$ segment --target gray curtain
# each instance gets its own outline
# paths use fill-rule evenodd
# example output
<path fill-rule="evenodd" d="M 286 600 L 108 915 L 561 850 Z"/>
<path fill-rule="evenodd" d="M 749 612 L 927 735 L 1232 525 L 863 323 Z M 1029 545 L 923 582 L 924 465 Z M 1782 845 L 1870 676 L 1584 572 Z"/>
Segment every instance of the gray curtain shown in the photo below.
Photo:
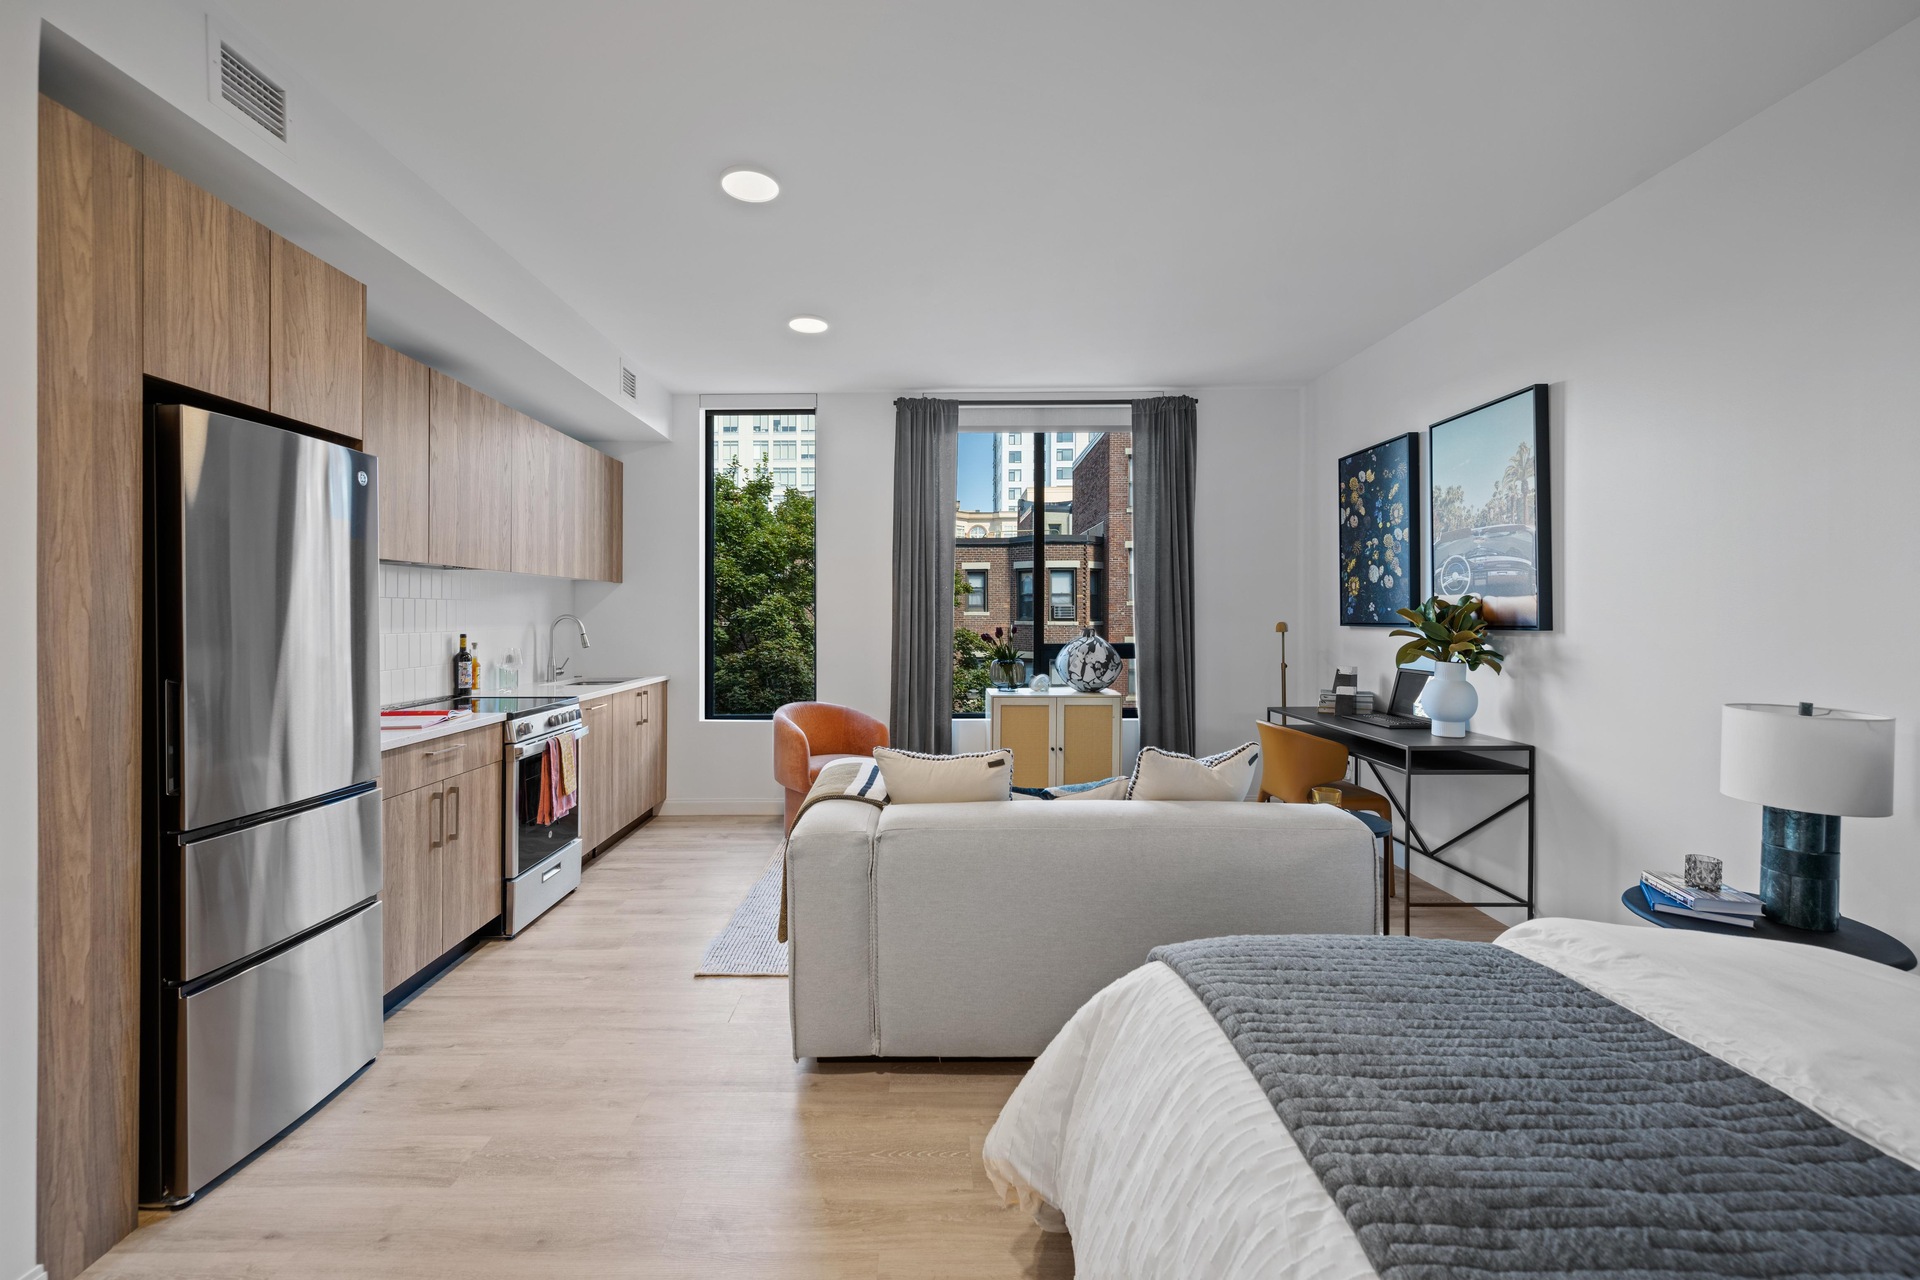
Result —
<path fill-rule="evenodd" d="M 1140 743 L 1191 755 L 1195 745 L 1195 692 L 1193 532 L 1197 400 L 1184 396 L 1166 396 L 1132 402 L 1132 442 L 1134 465 L 1135 571 L 1135 622 L 1140 734 Z"/>
<path fill-rule="evenodd" d="M 953 655 L 958 402 L 931 398 L 897 399 L 894 477 L 892 678 L 889 725 L 890 744 L 899 749 L 947 754 L 952 749 Z"/>

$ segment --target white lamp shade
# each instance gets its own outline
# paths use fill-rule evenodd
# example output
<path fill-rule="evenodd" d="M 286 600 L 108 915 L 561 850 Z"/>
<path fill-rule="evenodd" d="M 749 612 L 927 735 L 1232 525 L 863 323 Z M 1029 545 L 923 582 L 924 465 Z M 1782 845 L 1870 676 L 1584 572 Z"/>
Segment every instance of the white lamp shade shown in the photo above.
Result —
<path fill-rule="evenodd" d="M 1723 705 L 1720 789 L 1724 795 L 1773 807 L 1827 815 L 1879 817 L 1893 813 L 1894 718 L 1820 707 L 1810 716 L 1800 715 L 1793 705 L 1737 703 Z"/>

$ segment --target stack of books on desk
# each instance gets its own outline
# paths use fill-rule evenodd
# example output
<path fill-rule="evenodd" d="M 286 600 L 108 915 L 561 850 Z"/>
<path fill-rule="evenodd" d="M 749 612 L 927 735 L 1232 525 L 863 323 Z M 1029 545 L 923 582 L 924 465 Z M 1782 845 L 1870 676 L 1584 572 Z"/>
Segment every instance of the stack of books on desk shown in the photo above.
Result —
<path fill-rule="evenodd" d="M 1717 891 L 1700 890 L 1687 885 L 1681 875 L 1646 872 L 1642 873 L 1641 884 L 1648 904 L 1658 912 L 1751 929 L 1762 914 L 1762 902 L 1755 896 L 1722 884 Z"/>
<path fill-rule="evenodd" d="M 1354 712 L 1362 714 L 1371 713 L 1374 709 L 1375 694 L 1370 690 L 1352 691 L 1355 701 Z M 1332 714 L 1336 711 L 1335 698 L 1335 691 L 1331 689 L 1320 690 L 1318 710 L 1324 714 Z"/>

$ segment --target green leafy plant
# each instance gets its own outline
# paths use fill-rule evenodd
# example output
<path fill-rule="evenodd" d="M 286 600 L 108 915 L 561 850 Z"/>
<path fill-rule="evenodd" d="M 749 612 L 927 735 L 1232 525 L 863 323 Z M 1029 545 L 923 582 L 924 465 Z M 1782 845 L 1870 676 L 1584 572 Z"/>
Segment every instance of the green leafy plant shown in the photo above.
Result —
<path fill-rule="evenodd" d="M 980 632 L 980 639 L 985 643 L 987 655 L 990 661 L 1004 663 L 1021 661 L 1021 653 L 1012 637 L 1004 627 L 997 626 L 992 633 Z"/>
<path fill-rule="evenodd" d="M 784 703 L 813 700 L 815 689 L 815 517 L 813 496 L 790 487 L 775 501 L 773 476 L 763 464 L 747 475 L 736 461 L 713 477 L 713 710 L 722 715 L 768 714 Z"/>
<path fill-rule="evenodd" d="M 1428 657 L 1439 663 L 1460 662 L 1475 671 L 1484 665 L 1499 673 L 1506 655 L 1492 647 L 1487 640 L 1489 624 L 1484 615 L 1484 602 L 1478 597 L 1468 594 L 1451 603 L 1438 596 L 1430 597 L 1416 608 L 1396 610 L 1416 629 L 1394 629 L 1391 636 L 1411 638 L 1398 651 L 1396 662 L 1402 666 L 1417 658 Z"/>

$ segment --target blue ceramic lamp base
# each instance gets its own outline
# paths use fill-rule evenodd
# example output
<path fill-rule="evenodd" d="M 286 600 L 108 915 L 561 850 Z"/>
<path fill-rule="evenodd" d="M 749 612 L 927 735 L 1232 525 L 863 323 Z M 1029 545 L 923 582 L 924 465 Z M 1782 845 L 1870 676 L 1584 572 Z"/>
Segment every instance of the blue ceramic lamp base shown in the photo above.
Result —
<path fill-rule="evenodd" d="M 1816 932 L 1835 932 L 1839 925 L 1840 816 L 1769 807 L 1764 807 L 1760 891 L 1765 917 L 1781 925 Z"/>

